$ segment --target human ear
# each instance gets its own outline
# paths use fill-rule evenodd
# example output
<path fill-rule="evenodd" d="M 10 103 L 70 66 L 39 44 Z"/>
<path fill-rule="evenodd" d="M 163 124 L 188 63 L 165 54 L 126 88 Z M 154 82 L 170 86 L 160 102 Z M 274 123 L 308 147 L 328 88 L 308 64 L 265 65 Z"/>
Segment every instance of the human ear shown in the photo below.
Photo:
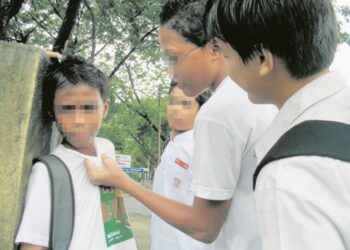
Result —
<path fill-rule="evenodd" d="M 108 113 L 110 104 L 110 100 L 109 99 L 105 101 L 104 100 L 103 106 L 104 110 L 103 111 L 103 118 L 106 118 Z"/>
<path fill-rule="evenodd" d="M 274 62 L 272 53 L 269 51 L 264 49 L 260 55 L 259 56 L 260 64 L 259 75 L 262 76 L 267 76 L 273 70 Z"/>
<path fill-rule="evenodd" d="M 212 41 L 207 43 L 206 48 L 208 49 L 211 56 L 213 60 L 219 59 L 218 58 L 220 54 L 220 50 L 218 45 L 214 40 Z"/>

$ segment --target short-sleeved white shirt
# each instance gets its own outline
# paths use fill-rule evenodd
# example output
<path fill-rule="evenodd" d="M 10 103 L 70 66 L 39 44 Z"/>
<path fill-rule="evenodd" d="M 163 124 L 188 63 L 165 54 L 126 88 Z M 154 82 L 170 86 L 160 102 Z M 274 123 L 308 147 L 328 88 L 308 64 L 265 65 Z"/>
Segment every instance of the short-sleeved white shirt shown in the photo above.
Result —
<path fill-rule="evenodd" d="M 255 194 L 258 221 L 264 250 L 350 250 L 350 163 L 345 162 L 325 157 L 311 156 L 298 156 L 271 162 L 264 167 L 258 176 Z M 305 120 L 323 120 L 336 121 L 350 124 L 350 89 L 344 78 L 336 73 L 327 73 L 306 85 L 289 98 L 283 106 L 273 122 L 256 146 L 256 154 L 259 162 L 268 151 L 286 131 Z"/>
<path fill-rule="evenodd" d="M 97 157 L 88 156 L 71 149 L 67 148 L 60 144 L 52 153 L 57 156 L 65 163 L 69 170 L 71 175 L 74 189 L 75 207 L 75 219 L 72 239 L 69 250 L 108 250 L 120 250 L 124 249 L 131 250 L 137 249 L 134 238 L 112 246 L 107 248 L 105 237 L 101 207 L 99 187 L 91 184 L 88 177 L 84 163 L 84 159 L 88 158 L 94 162 L 97 167 L 101 165 L 100 157 L 103 152 L 111 157 L 115 157 L 114 145 L 108 140 L 101 138 L 95 138 L 95 145 L 97 153 Z M 51 209 L 50 198 L 50 182 L 48 172 L 45 166 L 38 166 L 43 163 L 38 162 L 34 165 L 29 179 L 25 202 L 24 212 L 18 233 L 16 237 L 16 243 L 24 242 L 36 245 L 47 247 L 49 239 L 50 213 Z"/>
<path fill-rule="evenodd" d="M 215 242 L 215 249 L 220 250 L 261 250 L 261 244 L 257 230 L 252 185 L 252 177 L 257 163 L 253 153 L 254 144 L 271 121 L 276 111 L 269 105 L 255 105 L 250 102 L 246 93 L 227 76 L 218 87 L 213 95 L 201 108 L 196 118 L 194 131 L 195 145 L 193 159 L 193 176 L 192 188 L 196 197 L 208 200 L 227 200 L 233 198 L 227 217 Z"/>
<path fill-rule="evenodd" d="M 159 165 L 156 169 L 155 175 L 153 181 L 153 191 L 166 197 L 189 205 L 193 204 L 194 195 L 190 188 L 192 180 L 192 162 L 191 164 L 194 143 L 192 130 L 176 135 L 167 145 L 161 157 L 161 161 Z M 213 244 L 205 244 L 194 239 L 168 224 L 156 215 L 152 213 L 151 234 L 151 250 L 213 250 Z"/>

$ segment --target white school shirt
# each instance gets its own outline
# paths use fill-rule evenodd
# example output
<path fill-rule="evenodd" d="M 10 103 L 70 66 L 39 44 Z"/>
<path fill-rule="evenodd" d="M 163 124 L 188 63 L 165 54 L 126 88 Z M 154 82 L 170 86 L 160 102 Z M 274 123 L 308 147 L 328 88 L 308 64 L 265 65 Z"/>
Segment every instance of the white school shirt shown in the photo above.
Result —
<path fill-rule="evenodd" d="M 311 156 L 298 156 L 272 162 L 266 165 L 258 176 L 255 194 L 258 221 L 264 250 L 350 250 L 350 163 L 345 162 L 325 157 Z M 342 76 L 332 72 L 324 75 L 306 85 L 287 100 L 272 124 L 256 146 L 256 154 L 259 162 L 268 151 L 286 131 L 305 120 L 328 120 L 350 124 L 350 89 L 345 80 Z"/>
<path fill-rule="evenodd" d="M 227 76 L 218 87 L 213 95 L 201 108 L 196 117 L 194 131 L 195 145 L 193 159 L 193 178 L 192 187 L 196 197 L 208 200 L 224 200 L 233 199 L 226 218 L 218 236 L 214 243 L 216 250 L 261 250 L 261 242 L 258 234 L 252 187 L 252 178 L 257 162 L 253 152 L 254 144 L 271 121 L 275 113 L 269 105 L 255 105 L 250 102 L 246 93 Z"/>
<path fill-rule="evenodd" d="M 134 238 L 108 248 L 106 244 L 100 200 L 100 191 L 98 186 L 92 185 L 88 177 L 84 161 L 87 158 L 93 161 L 96 166 L 100 166 L 101 162 L 100 157 L 102 153 L 106 154 L 111 157 L 115 157 L 114 145 L 108 140 L 101 138 L 95 138 L 95 145 L 97 153 L 97 157 L 88 156 L 60 145 L 51 153 L 60 158 L 67 166 L 70 172 L 74 189 L 75 207 L 75 217 L 73 235 L 69 250 L 137 250 Z M 46 247 L 48 246 L 49 237 L 50 215 L 51 208 L 50 199 L 50 182 L 48 172 L 45 166 L 39 166 L 42 162 L 39 162 L 34 165 L 29 179 L 25 201 L 24 212 L 18 233 L 15 241 L 17 244 L 23 242 Z"/>
<path fill-rule="evenodd" d="M 190 188 L 192 180 L 192 169 L 191 162 L 194 144 L 193 135 L 193 130 L 190 130 L 177 135 L 167 145 L 161 157 L 161 161 L 155 172 L 153 183 L 153 191 L 166 197 L 189 205 L 193 204 L 194 195 Z M 157 216 L 156 214 L 152 213 L 151 228 L 151 250 L 213 250 L 213 244 L 206 244 L 198 241 L 183 233 L 167 223 Z"/>

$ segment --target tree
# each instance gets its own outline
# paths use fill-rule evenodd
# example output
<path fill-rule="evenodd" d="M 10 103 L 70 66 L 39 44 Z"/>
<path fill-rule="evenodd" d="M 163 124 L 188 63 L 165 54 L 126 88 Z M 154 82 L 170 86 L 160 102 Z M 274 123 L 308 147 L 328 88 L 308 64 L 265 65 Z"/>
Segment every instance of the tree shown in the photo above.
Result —
<path fill-rule="evenodd" d="M 17 15 L 21 8 L 24 1 L 25 0 L 13 0 L 11 1 L 0 1 L 0 40 L 8 40 L 6 34 L 7 32 L 10 20 Z"/>
<path fill-rule="evenodd" d="M 164 1 L 160 0 L 100 0 L 0 0 L 0 40 L 10 41 L 35 45 L 45 49 L 51 49 L 64 53 L 75 53 L 89 59 L 102 69 L 109 76 L 111 107 L 110 114 L 102 128 L 101 135 L 106 136 L 112 140 L 120 152 L 133 155 L 134 163 L 141 166 L 150 165 L 155 166 L 157 157 L 157 134 L 159 130 L 158 114 L 161 118 L 161 141 L 163 145 L 167 139 L 169 130 L 167 126 L 165 114 L 166 95 L 168 87 L 165 66 L 161 63 L 158 41 L 158 19 L 160 8 Z M 344 17 L 344 21 L 340 22 L 338 26 L 340 31 L 344 22 L 349 23 L 350 15 L 349 7 L 341 6 L 336 8 Z M 161 105 L 158 109 L 158 86 L 162 86 Z M 341 31 L 341 41 L 350 41 L 349 34 Z"/>

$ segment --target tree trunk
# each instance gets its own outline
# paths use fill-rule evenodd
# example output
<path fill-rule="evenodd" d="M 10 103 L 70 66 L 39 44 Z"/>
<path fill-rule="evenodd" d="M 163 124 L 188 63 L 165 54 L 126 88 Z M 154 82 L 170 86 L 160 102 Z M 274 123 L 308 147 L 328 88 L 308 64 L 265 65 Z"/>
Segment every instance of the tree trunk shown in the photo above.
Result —
<path fill-rule="evenodd" d="M 68 41 L 74 27 L 76 23 L 82 1 L 83 0 L 70 0 L 67 7 L 64 19 L 53 47 L 53 51 L 59 52 L 60 54 L 64 50 L 66 42 Z"/>
<path fill-rule="evenodd" d="M 9 22 L 13 17 L 17 15 L 17 14 L 20 10 L 24 1 L 25 0 L 13 0 L 11 1 L 2 5 L 0 3 L 0 40 L 7 40 L 6 33 Z"/>

